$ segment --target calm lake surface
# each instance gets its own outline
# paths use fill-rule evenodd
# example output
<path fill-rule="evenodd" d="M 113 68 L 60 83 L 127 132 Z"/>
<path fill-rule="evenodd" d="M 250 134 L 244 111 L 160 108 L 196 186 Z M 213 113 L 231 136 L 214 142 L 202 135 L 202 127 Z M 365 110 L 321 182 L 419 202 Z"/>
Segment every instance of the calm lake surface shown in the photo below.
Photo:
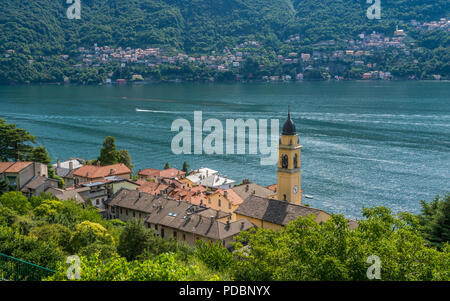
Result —
<path fill-rule="evenodd" d="M 349 217 L 359 218 L 363 207 L 382 205 L 390 207 L 395 212 L 404 210 L 419 212 L 419 199 L 430 200 L 437 194 L 450 190 L 450 82 L 371 82 L 325 82 L 238 84 L 166 84 L 123 86 L 0 86 L 0 117 L 29 131 L 37 137 L 37 141 L 48 149 L 53 160 L 73 157 L 96 158 L 104 138 L 109 135 L 114 136 L 119 149 L 127 149 L 131 154 L 136 170 L 146 168 L 162 168 L 166 162 L 180 169 L 184 160 L 193 168 L 210 167 L 239 182 L 245 177 L 262 185 L 276 184 L 276 166 L 260 166 L 260 158 L 256 155 L 174 155 L 171 150 L 171 142 L 176 133 L 171 131 L 171 123 L 179 117 L 193 121 L 194 111 L 203 111 L 203 119 L 216 118 L 224 122 L 228 118 L 280 119 L 280 128 L 284 122 L 289 104 L 303 146 L 302 155 L 302 189 L 314 198 L 303 202 L 332 213 L 341 213 Z"/>

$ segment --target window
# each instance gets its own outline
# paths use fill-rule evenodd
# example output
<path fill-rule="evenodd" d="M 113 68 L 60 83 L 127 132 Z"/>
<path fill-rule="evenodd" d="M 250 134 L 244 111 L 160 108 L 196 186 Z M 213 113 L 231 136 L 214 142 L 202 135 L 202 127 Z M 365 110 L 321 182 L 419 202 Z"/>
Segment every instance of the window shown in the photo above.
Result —
<path fill-rule="evenodd" d="M 157 224 L 153 225 L 155 226 L 155 230 L 159 229 L 158 228 L 158 225 Z"/>
<path fill-rule="evenodd" d="M 120 208 L 120 214 L 122 214 L 122 208 Z"/>
<path fill-rule="evenodd" d="M 186 236 L 183 232 L 183 240 L 185 241 L 186 240 Z"/>
<path fill-rule="evenodd" d="M 228 203 L 228 207 L 231 211 L 232 208 L 231 203 Z"/>
<path fill-rule="evenodd" d="M 99 199 L 96 200 L 96 205 L 98 206 L 100 202 L 99 203 Z"/>
<path fill-rule="evenodd" d="M 174 238 L 177 239 L 177 233 L 175 230 L 173 233 Z"/>
<path fill-rule="evenodd" d="M 128 217 L 128 209 L 126 209 L 126 214 Z"/>
<path fill-rule="evenodd" d="M 162 228 L 161 231 L 161 237 L 164 238 L 164 228 Z"/>
<path fill-rule="evenodd" d="M 286 168 L 284 169 L 288 168 L 288 156 L 285 154 L 283 154 L 282 157 L 282 163 L 281 161 L 282 165 L 282 168 Z"/>
<path fill-rule="evenodd" d="M 221 207 L 221 199 L 219 197 L 218 202 L 218 206 Z"/>
<path fill-rule="evenodd" d="M 135 217 L 135 211 L 133 211 L 133 217 Z"/>

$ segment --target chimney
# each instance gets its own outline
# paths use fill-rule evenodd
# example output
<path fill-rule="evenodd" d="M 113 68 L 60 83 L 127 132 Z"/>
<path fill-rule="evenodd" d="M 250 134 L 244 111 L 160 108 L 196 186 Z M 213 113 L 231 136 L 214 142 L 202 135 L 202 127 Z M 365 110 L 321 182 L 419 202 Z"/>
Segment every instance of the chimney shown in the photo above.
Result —
<path fill-rule="evenodd" d="M 61 162 L 58 158 L 57 161 L 57 168 L 61 168 Z"/>
<path fill-rule="evenodd" d="M 245 190 L 247 193 L 249 189 L 249 185 L 247 183 Z"/>
<path fill-rule="evenodd" d="M 113 175 L 115 171 L 114 169 L 110 169 L 110 175 Z"/>
<path fill-rule="evenodd" d="M 241 224 L 240 230 L 242 231 L 244 229 L 244 225 L 245 225 L 244 221 L 242 221 Z"/>
<path fill-rule="evenodd" d="M 72 171 L 73 169 L 73 162 L 71 161 L 69 161 L 69 170 Z"/>
<path fill-rule="evenodd" d="M 226 229 L 228 231 L 230 227 L 230 221 L 229 218 L 226 222 L 225 230 Z"/>

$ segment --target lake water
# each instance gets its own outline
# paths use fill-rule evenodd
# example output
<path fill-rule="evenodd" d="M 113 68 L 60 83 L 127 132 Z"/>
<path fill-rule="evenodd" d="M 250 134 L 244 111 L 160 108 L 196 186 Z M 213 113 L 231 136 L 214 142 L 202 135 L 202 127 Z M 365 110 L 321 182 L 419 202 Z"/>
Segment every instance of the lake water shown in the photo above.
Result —
<path fill-rule="evenodd" d="M 183 118 L 193 121 L 193 111 L 203 110 L 203 119 L 216 118 L 224 122 L 228 118 L 280 119 L 280 128 L 284 122 L 289 104 L 303 146 L 302 155 L 302 189 L 314 198 L 303 201 L 332 213 L 341 213 L 349 217 L 360 217 L 362 207 L 381 205 L 390 207 L 394 212 L 407 210 L 418 213 L 420 199 L 430 200 L 437 194 L 450 190 L 450 82 L 375 82 L 325 82 L 238 84 L 167 84 L 124 86 L 0 86 L 0 117 L 29 131 L 37 137 L 37 141 L 48 149 L 53 160 L 73 157 L 96 158 L 104 138 L 109 135 L 116 137 L 117 148 L 129 150 L 136 170 L 146 168 L 162 168 L 167 161 L 173 167 L 181 168 L 184 160 L 193 168 L 208 167 L 240 182 L 244 177 L 263 185 L 276 184 L 276 166 L 261 166 L 258 155 L 174 155 L 171 151 L 171 141 L 176 133 L 171 131 L 172 120 Z M 136 108 L 146 111 L 137 112 Z"/>

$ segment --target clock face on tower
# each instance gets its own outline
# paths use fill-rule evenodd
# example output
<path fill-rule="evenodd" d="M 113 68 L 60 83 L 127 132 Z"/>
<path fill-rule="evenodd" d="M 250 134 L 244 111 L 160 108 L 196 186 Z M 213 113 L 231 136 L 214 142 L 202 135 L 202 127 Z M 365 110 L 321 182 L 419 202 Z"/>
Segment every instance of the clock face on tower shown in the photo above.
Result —
<path fill-rule="evenodd" d="M 293 188 L 293 193 L 296 194 L 298 193 L 298 187 L 296 184 Z"/>

